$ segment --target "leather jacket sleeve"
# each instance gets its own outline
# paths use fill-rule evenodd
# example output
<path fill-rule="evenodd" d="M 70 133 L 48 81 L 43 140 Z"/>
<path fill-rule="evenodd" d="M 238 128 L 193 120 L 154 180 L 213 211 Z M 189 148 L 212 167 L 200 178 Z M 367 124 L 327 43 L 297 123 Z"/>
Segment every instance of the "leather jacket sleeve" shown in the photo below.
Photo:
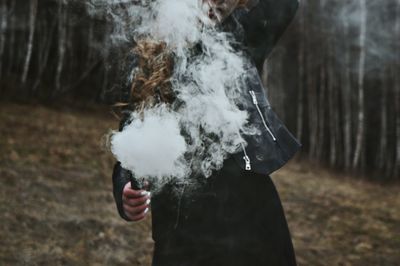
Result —
<path fill-rule="evenodd" d="M 130 221 L 128 217 L 125 214 L 123 210 L 122 195 L 123 189 L 125 185 L 129 182 L 129 176 L 128 178 L 129 173 L 126 169 L 122 168 L 120 162 L 116 162 L 114 166 L 112 177 L 113 185 L 113 195 L 115 200 L 119 215 L 126 221 Z"/>
<path fill-rule="evenodd" d="M 113 190 L 113 194 L 114 198 L 118 211 L 119 215 L 126 221 L 130 221 L 130 220 L 125 214 L 123 208 L 122 196 L 123 190 L 125 186 L 130 180 L 130 176 L 132 173 L 128 170 L 122 167 L 120 162 L 116 162 L 114 166 L 112 176 Z M 119 130 L 120 132 L 128 119 L 129 117 L 127 113 L 125 113 L 121 120 Z"/>
<path fill-rule="evenodd" d="M 298 0 L 259 0 L 257 4 L 251 8 L 248 12 L 240 12 L 237 18 L 239 22 L 242 26 L 244 31 L 244 44 L 254 61 L 259 72 L 262 71 L 263 64 L 265 59 L 270 53 L 275 45 L 291 22 L 295 15 L 299 5 Z"/>
<path fill-rule="evenodd" d="M 122 196 L 125 185 L 130 181 L 130 177 L 132 174 L 130 171 L 122 167 L 120 162 L 116 162 L 114 166 L 112 176 L 113 190 L 113 194 L 114 198 L 119 214 L 124 220 L 129 221 L 131 220 L 125 215 L 123 208 Z M 130 113 L 129 110 L 129 106 L 122 111 L 122 117 L 119 126 L 119 131 L 122 131 L 123 127 L 129 122 Z M 127 62 L 126 68 L 133 69 L 137 64 L 137 58 L 134 53 L 130 53 L 127 58 Z M 130 94 L 130 83 L 128 82 L 125 87 L 121 94 L 123 102 L 129 102 Z"/>

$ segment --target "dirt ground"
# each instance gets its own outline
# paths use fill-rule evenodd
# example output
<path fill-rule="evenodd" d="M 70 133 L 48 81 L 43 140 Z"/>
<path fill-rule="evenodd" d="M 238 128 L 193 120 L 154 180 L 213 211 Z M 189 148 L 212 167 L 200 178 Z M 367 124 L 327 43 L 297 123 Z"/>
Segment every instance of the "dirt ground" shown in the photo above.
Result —
<path fill-rule="evenodd" d="M 0 265 L 150 265 L 152 249 L 150 218 L 135 224 L 125 222 L 118 217 L 112 196 L 111 177 L 113 159 L 104 147 L 104 134 L 119 124 L 106 108 L 93 107 L 78 111 L 52 109 L 39 106 L 26 106 L 2 103 L 0 107 L 0 219 Z M 307 162 L 293 161 L 272 175 L 283 202 L 293 239 L 299 265 L 309 266 L 318 265 L 338 265 L 383 266 L 400 265 L 400 189 L 398 185 L 385 186 L 357 180 L 348 176 L 336 174 Z"/>

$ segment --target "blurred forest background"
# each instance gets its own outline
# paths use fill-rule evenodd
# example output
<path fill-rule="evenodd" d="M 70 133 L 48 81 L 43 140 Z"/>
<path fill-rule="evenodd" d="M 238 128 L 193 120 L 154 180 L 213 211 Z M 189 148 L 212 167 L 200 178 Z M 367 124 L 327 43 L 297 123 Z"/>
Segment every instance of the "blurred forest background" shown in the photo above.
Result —
<path fill-rule="evenodd" d="M 381 180 L 399 180 L 400 154 L 400 6 L 399 0 L 377 1 L 359 0 L 355 1 L 309 0 L 302 2 L 296 19 L 267 62 L 264 77 L 271 103 L 282 119 L 303 144 L 302 155 L 336 168 Z M 112 103 L 118 99 L 121 88 L 122 68 L 128 47 L 110 48 L 112 27 L 102 16 L 90 17 L 85 10 L 89 1 L 61 0 L 32 0 L 28 1 L 0 0 L 0 99 L 15 101 L 61 102 L 66 99 L 83 102 Z"/>
<path fill-rule="evenodd" d="M 114 29 L 101 14 L 90 16 L 87 11 L 88 0 L 0 0 L 0 185 L 2 189 L 0 195 L 0 265 L 150 265 L 152 248 L 150 220 L 128 225 L 118 217 L 112 196 L 111 175 L 114 160 L 108 151 L 101 148 L 101 140 L 107 131 L 118 126 L 118 120 L 111 115 L 109 105 L 120 99 L 125 75 L 123 68 L 129 46 L 115 46 L 111 33 Z M 283 121 L 304 145 L 298 158 L 271 175 L 281 196 L 292 234 L 299 265 L 324 265 L 397 266 L 400 260 L 400 189 L 398 185 L 400 161 L 400 0 L 375 1 L 359 0 L 302 0 L 295 19 L 266 62 L 263 76 L 271 104 Z"/>

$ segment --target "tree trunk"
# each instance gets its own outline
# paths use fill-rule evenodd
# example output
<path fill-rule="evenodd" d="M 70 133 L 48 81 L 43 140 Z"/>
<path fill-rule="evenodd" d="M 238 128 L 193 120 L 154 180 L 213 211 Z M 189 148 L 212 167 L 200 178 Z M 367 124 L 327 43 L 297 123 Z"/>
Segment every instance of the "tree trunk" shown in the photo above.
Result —
<path fill-rule="evenodd" d="M 34 37 L 36 21 L 38 5 L 38 0 L 30 0 L 30 9 L 29 30 L 29 36 L 27 48 L 27 51 L 21 79 L 22 84 L 25 84 L 27 77 L 29 69 L 29 67 L 32 55 Z"/>
<path fill-rule="evenodd" d="M 303 125 L 304 105 L 304 86 L 305 70 L 304 72 L 305 65 L 304 58 L 305 40 L 304 33 L 305 35 L 304 19 L 305 21 L 304 6 L 305 2 L 301 2 L 300 6 L 300 10 L 299 33 L 300 39 L 298 55 L 298 66 L 299 64 L 298 72 L 299 70 L 298 77 L 298 99 L 297 122 L 297 131 L 296 135 L 298 140 L 302 142 Z"/>
<path fill-rule="evenodd" d="M 56 71 L 55 86 L 55 93 L 61 91 L 61 78 L 64 62 L 65 51 L 66 33 L 66 28 L 67 12 L 64 7 L 66 6 L 65 0 L 59 0 L 59 5 L 58 16 L 59 20 L 58 27 L 58 62 Z"/>
<path fill-rule="evenodd" d="M 318 125 L 317 94 L 317 84 L 315 80 L 315 76 L 316 69 L 314 59 L 315 58 L 311 41 L 314 34 L 315 34 L 312 25 L 312 14 L 309 12 L 306 13 L 307 22 L 305 27 L 308 29 L 305 36 L 308 41 L 306 43 L 305 55 L 306 57 L 306 73 L 305 77 L 306 85 L 307 98 L 308 112 L 308 126 L 309 148 L 309 158 L 313 159 L 316 157 Z"/>
<path fill-rule="evenodd" d="M 41 80 L 46 69 L 48 65 L 48 61 L 50 52 L 51 45 L 53 40 L 53 37 L 56 26 L 57 21 L 55 18 L 49 27 L 46 22 L 42 35 L 41 33 L 42 38 L 41 43 L 42 47 L 37 49 L 39 49 L 38 64 L 38 71 L 37 78 L 33 86 L 32 91 L 36 92 L 41 82 Z M 46 28 L 50 27 L 50 29 Z"/>
<path fill-rule="evenodd" d="M 393 67 L 395 69 L 394 73 L 395 89 L 395 109 L 396 113 L 395 136 L 395 159 L 394 163 L 393 176 L 399 178 L 400 172 L 400 80 L 399 73 L 400 69 L 398 61 Z M 397 40 L 400 38 L 400 0 L 397 0 L 397 13 L 395 31 L 395 40 Z M 397 59 L 400 57 L 400 46 L 398 40 L 396 44 Z"/>
<path fill-rule="evenodd" d="M 351 77 L 350 73 L 351 67 L 351 56 L 350 52 L 351 52 L 350 48 L 345 40 L 344 48 L 345 66 L 343 69 L 344 73 L 344 84 L 340 87 L 342 87 L 342 97 L 344 120 L 343 134 L 344 142 L 344 166 L 345 170 L 349 170 L 351 166 L 351 158 L 353 149 L 352 132 L 352 102 Z M 348 32 L 348 25 L 345 20 L 343 34 L 343 39 L 346 39 Z"/>
<path fill-rule="evenodd" d="M 308 108 L 309 142 L 309 158 L 315 158 L 316 151 L 317 133 L 318 124 L 317 103 L 316 96 L 315 79 L 313 74 L 313 70 L 312 63 L 313 63 L 311 55 L 307 54 L 308 59 L 307 62 L 307 71 L 308 73 L 306 77 L 307 82 L 308 102 Z"/>
<path fill-rule="evenodd" d="M 393 176 L 399 178 L 400 174 L 400 78 L 398 74 L 400 72 L 398 72 L 394 75 L 396 75 L 395 94 L 395 100 L 396 116 L 396 120 L 395 131 L 396 129 L 395 136 L 396 139 L 395 144 L 396 145 L 395 152 L 395 161 L 394 165 Z M 397 66 L 398 71 L 400 70 Z"/>
<path fill-rule="evenodd" d="M 335 166 L 337 161 L 337 152 L 338 154 L 337 147 L 338 149 L 337 142 L 338 135 L 337 132 L 337 128 L 338 112 L 336 104 L 336 97 L 335 78 L 333 72 L 333 62 L 329 59 L 328 68 L 328 102 L 329 124 L 329 163 L 331 166 Z M 331 50 L 333 45 L 328 45 L 329 54 L 331 59 L 332 54 Z"/>
<path fill-rule="evenodd" d="M 324 137 L 325 129 L 324 131 L 325 121 L 325 112 L 326 108 L 325 104 L 326 96 L 326 71 L 325 67 L 326 67 L 325 57 L 322 61 L 320 68 L 320 87 L 318 103 L 318 130 L 317 128 L 318 133 L 317 138 L 318 136 L 317 144 L 316 157 L 319 158 L 323 158 L 324 148 L 325 150 L 324 143 Z"/>
<path fill-rule="evenodd" d="M 385 75 L 386 72 L 384 68 L 384 70 L 382 74 L 382 93 L 380 106 L 381 106 L 380 120 L 381 124 L 380 126 L 381 130 L 380 129 L 379 146 L 377 156 L 377 167 L 380 171 L 384 169 L 388 159 L 387 153 L 388 155 L 387 146 L 387 94 L 387 90 L 386 86 L 387 86 L 386 78 L 390 78 Z"/>
<path fill-rule="evenodd" d="M 359 45 L 360 53 L 359 57 L 358 78 L 358 106 L 357 127 L 357 131 L 356 144 L 355 151 L 353 159 L 353 168 L 358 168 L 360 165 L 360 160 L 364 157 L 363 154 L 365 151 L 364 145 L 365 125 L 364 94 L 364 82 L 365 62 L 366 50 L 365 52 L 366 36 L 367 10 L 366 5 L 366 0 L 359 0 L 361 11 L 360 28 Z"/>

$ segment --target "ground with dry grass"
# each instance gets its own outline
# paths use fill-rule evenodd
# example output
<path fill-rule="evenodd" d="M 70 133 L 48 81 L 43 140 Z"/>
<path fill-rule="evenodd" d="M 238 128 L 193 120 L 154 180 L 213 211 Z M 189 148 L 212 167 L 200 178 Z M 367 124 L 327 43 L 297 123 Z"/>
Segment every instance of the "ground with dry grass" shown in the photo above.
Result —
<path fill-rule="evenodd" d="M 118 122 L 110 114 L 108 109 L 99 107 L 86 108 L 79 111 L 9 104 L 1 104 L 0 109 L 0 216 L 0 265 L 150 265 L 152 248 L 150 219 L 133 225 L 123 221 L 117 216 L 111 192 L 111 175 L 113 160 L 108 152 L 103 148 L 102 139 L 109 129 L 116 127 Z M 335 174 L 306 162 L 293 161 L 272 175 L 281 196 L 291 230 L 299 265 L 384 265 L 400 265 L 400 187 L 378 185 Z"/>

